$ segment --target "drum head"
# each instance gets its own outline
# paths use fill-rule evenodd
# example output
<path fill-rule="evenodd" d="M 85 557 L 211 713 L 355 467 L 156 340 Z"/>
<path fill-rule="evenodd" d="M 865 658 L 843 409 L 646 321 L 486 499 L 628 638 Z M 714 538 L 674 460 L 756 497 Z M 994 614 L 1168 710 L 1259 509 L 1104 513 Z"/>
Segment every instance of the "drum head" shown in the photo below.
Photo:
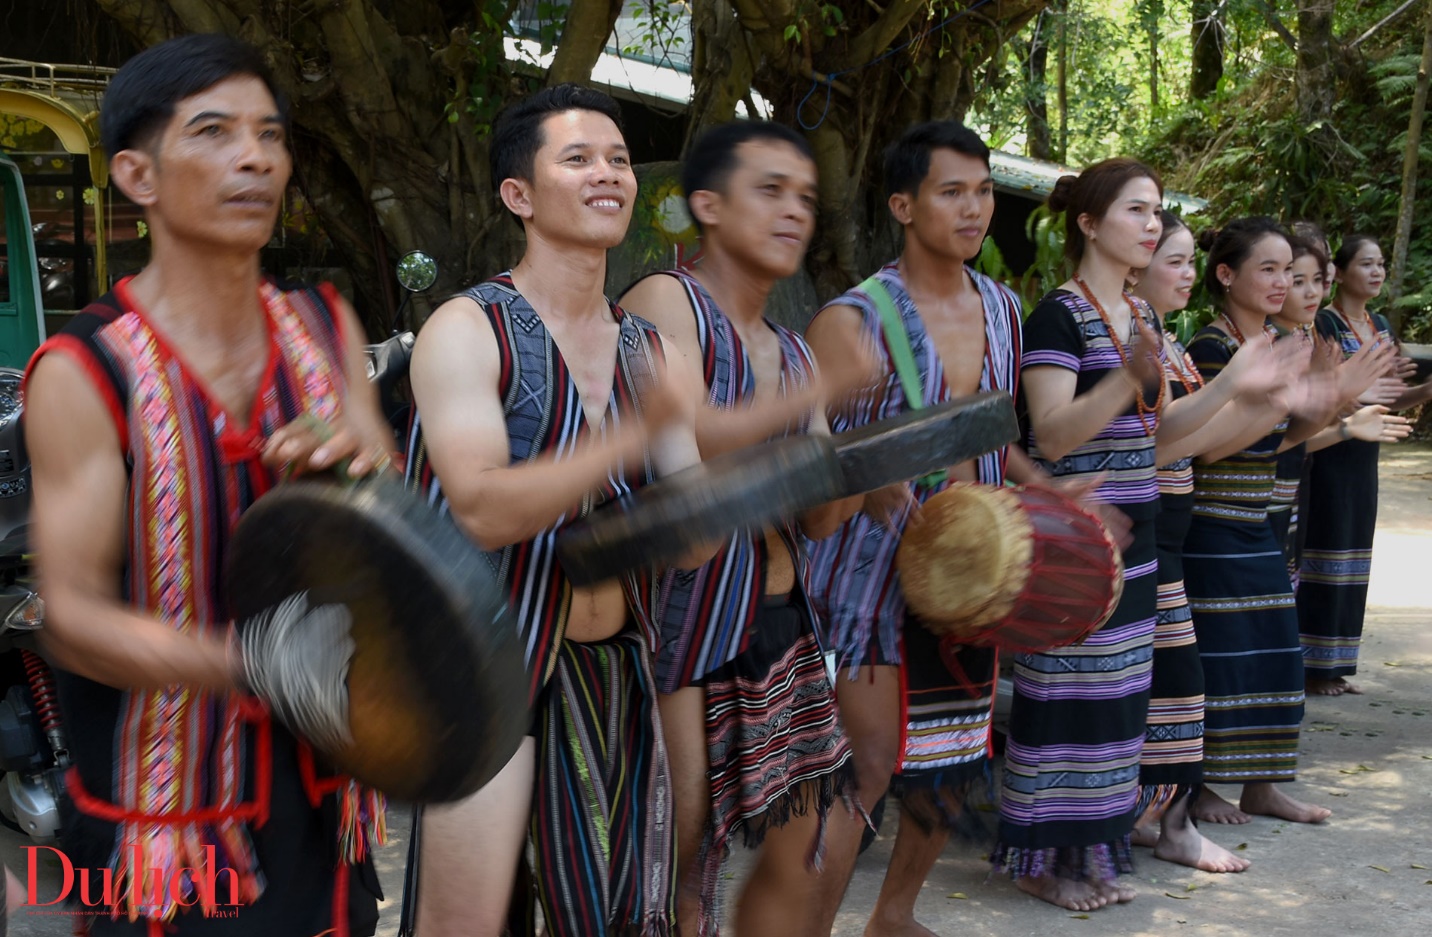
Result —
<path fill-rule="evenodd" d="M 905 530 L 896 558 L 908 606 L 924 624 L 939 635 L 954 634 L 968 639 L 1008 612 L 1026 579 L 1031 547 L 1030 531 L 1013 496 L 1005 489 L 959 482 L 928 500 Z"/>
<path fill-rule="evenodd" d="M 378 478 L 350 486 L 318 481 L 287 482 L 262 497 L 243 515 L 229 548 L 225 582 L 236 619 L 242 621 L 298 592 L 308 591 L 311 606 L 339 602 L 350 608 L 355 649 L 348 679 L 351 745 L 321 753 L 340 771 L 403 802 L 430 803 L 459 800 L 477 790 L 510 760 L 527 729 L 526 680 L 518 633 L 486 560 L 456 527 L 393 481 Z"/>

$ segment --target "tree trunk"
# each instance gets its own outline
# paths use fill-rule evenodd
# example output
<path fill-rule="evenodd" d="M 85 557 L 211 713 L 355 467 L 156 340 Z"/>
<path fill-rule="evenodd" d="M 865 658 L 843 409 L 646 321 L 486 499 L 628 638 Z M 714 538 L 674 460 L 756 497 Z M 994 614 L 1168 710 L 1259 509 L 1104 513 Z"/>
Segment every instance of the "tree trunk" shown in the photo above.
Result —
<path fill-rule="evenodd" d="M 1159 41 L 1160 37 L 1158 17 L 1156 13 L 1149 16 L 1147 26 L 1149 55 L 1150 124 L 1156 119 L 1160 110 L 1159 72 L 1160 68 L 1159 49 Z"/>
<path fill-rule="evenodd" d="M 1068 120 L 1069 110 L 1068 87 L 1068 71 L 1070 32 L 1068 28 L 1068 15 L 1067 0 L 1058 6 L 1059 20 L 1057 57 L 1057 99 L 1059 123 L 1057 159 L 1062 163 L 1068 160 Z"/>
<path fill-rule="evenodd" d="M 1299 116 L 1305 128 L 1319 121 L 1331 120 L 1336 88 L 1333 66 L 1334 44 L 1332 26 L 1334 0 L 1303 0 L 1299 7 L 1296 58 L 1296 99 Z"/>
<path fill-rule="evenodd" d="M 1027 152 L 1030 157 L 1043 160 L 1053 160 L 1053 151 L 1048 112 L 1047 87 L 1047 63 L 1049 42 L 1054 36 L 1053 18 L 1046 10 L 1040 14 L 1038 22 L 1032 32 L 1028 49 L 1025 102 Z"/>
<path fill-rule="evenodd" d="M 623 0 L 571 0 L 566 22 L 547 76 L 548 86 L 566 82 L 583 82 L 587 81 L 612 32 L 623 5 Z"/>
<path fill-rule="evenodd" d="M 1429 87 L 1429 75 L 1432 71 L 1432 7 L 1425 16 L 1424 41 L 1411 111 L 1403 162 L 1401 199 L 1392 257 L 1392 265 L 1388 283 L 1389 317 L 1395 335 L 1402 325 L 1402 311 L 1395 301 L 1401 297 L 1411 232 L 1417 185 L 1419 155 Z"/>
<path fill-rule="evenodd" d="M 693 96 L 682 151 L 684 156 L 698 136 L 708 128 L 732 120 L 739 102 L 750 92 L 754 69 L 744 33 L 728 0 L 694 0 L 692 7 L 693 54 L 692 65 Z M 761 115 L 750 114 L 753 119 Z"/>
<path fill-rule="evenodd" d="M 1224 23 L 1219 0 L 1193 0 L 1191 32 L 1193 47 L 1189 97 L 1193 100 L 1206 100 L 1214 94 L 1223 73 Z"/>

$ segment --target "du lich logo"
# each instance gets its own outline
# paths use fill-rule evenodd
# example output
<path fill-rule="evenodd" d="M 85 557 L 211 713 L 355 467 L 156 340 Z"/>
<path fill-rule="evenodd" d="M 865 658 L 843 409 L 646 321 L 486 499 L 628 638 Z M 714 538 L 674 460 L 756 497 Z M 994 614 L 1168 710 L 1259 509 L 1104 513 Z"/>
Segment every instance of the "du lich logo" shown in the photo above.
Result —
<path fill-rule="evenodd" d="M 115 882 L 114 870 L 110 868 L 92 869 L 76 866 L 62 850 L 48 846 L 23 846 L 27 856 L 27 905 L 33 907 L 55 906 L 74 896 L 84 908 L 128 908 L 130 896 L 120 883 Z M 204 846 L 203 869 L 179 868 L 166 877 L 159 869 L 146 869 L 136 878 L 148 892 L 135 897 L 134 904 L 141 908 L 156 908 L 170 901 L 182 907 L 205 905 L 215 908 L 216 916 L 229 916 L 238 913 L 240 888 L 237 873 L 230 867 L 218 867 L 215 846 Z M 39 855 L 42 850 L 51 853 L 60 862 L 61 886 L 58 898 L 40 902 L 37 885 L 41 876 Z M 130 844 L 132 869 L 141 869 L 142 851 L 138 844 Z M 227 872 L 226 887 L 221 890 L 220 877 Z"/>

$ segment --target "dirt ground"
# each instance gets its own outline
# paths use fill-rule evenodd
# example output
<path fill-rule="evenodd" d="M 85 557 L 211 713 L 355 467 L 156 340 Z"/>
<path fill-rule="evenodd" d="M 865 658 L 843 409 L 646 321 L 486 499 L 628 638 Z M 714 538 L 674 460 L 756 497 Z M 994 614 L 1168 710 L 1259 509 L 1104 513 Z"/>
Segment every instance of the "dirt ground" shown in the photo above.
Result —
<path fill-rule="evenodd" d="M 927 880 L 916 911 L 923 923 L 941 935 L 1018 937 L 1104 934 L 1169 936 L 1182 933 L 1258 937 L 1304 937 L 1311 932 L 1408 937 L 1432 934 L 1432 627 L 1432 447 L 1404 445 L 1384 448 L 1382 494 L 1368 617 L 1358 678 L 1366 695 L 1310 699 L 1304 728 L 1300 777 L 1294 795 L 1333 808 L 1333 819 L 1315 828 L 1260 818 L 1245 827 L 1203 827 L 1210 837 L 1252 860 L 1252 868 L 1240 875 L 1217 875 L 1165 864 L 1138 850 L 1135 902 L 1081 916 L 1024 897 L 1005 880 L 987 880 L 986 843 L 953 842 Z M 862 858 L 835 928 L 835 937 L 859 937 L 878 890 L 897 825 L 893 810 L 877 842 Z M 409 818 L 392 816 L 392 842 L 379 853 L 380 874 L 388 893 L 378 937 L 396 936 Z M 69 934 L 72 921 L 28 914 L 22 908 L 11 922 L 10 933 L 19 937 Z M 0 830 L 0 857 L 19 874 L 25 873 L 20 837 Z M 738 854 L 731 863 L 731 887 L 738 887 L 749 858 Z"/>

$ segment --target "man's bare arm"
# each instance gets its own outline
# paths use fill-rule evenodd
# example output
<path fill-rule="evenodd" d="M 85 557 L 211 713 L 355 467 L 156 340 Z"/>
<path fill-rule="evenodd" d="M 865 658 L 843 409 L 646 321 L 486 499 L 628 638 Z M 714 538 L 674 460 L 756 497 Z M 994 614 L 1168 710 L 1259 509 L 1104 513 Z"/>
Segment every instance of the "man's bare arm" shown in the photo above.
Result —
<path fill-rule="evenodd" d="M 620 459 L 642 458 L 644 433 L 633 421 L 624 421 L 621 428 L 604 440 L 593 435 L 585 445 L 560 462 L 550 453 L 526 464 L 510 465 L 509 439 L 497 382 L 500 366 L 496 337 L 480 308 L 470 299 L 460 297 L 443 304 L 426 323 L 415 344 L 410 374 L 415 404 L 421 416 L 427 453 L 456 521 L 483 549 L 496 549 L 533 538 L 582 501 L 583 497 L 602 483 L 611 467 Z"/>
<path fill-rule="evenodd" d="M 40 586 L 46 601 L 46 622 L 41 641 L 48 656 L 58 667 L 117 688 L 148 688 L 184 684 L 223 690 L 236 686 L 237 662 L 227 655 L 225 639 L 191 636 L 126 606 L 120 596 L 120 582 L 125 554 L 126 469 L 116 429 L 98 393 L 78 363 L 63 352 L 49 352 L 36 364 L 27 385 L 26 442 L 32 459 L 34 486 L 32 517 Z"/>

